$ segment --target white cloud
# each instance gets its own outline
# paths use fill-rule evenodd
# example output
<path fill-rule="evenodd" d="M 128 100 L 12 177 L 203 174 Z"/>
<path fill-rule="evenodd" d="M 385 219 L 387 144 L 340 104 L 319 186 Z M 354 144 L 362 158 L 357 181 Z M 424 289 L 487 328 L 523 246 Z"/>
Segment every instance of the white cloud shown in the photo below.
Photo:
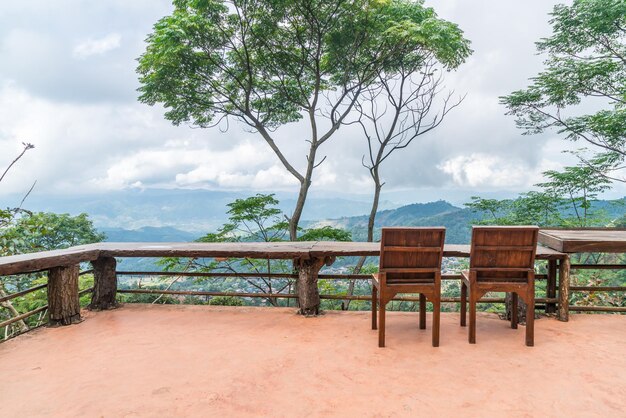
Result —
<path fill-rule="evenodd" d="M 121 42 L 122 36 L 118 33 L 111 33 L 98 39 L 89 38 L 78 43 L 73 50 L 73 57 L 80 59 L 84 59 L 94 55 L 102 55 L 121 46 Z"/>
<path fill-rule="evenodd" d="M 451 175 L 453 182 L 457 185 L 475 187 L 517 188 L 528 186 L 527 181 L 528 177 L 527 175 L 529 168 L 523 161 L 507 159 L 498 156 L 476 153 L 468 155 L 463 155 L 450 158 L 438 165 L 438 168 L 445 173 Z"/>
<path fill-rule="evenodd" d="M 261 143 L 245 141 L 227 150 L 212 150 L 207 142 L 191 145 L 185 142 L 179 143 L 180 147 L 155 148 L 136 151 L 116 162 L 108 169 L 105 176 L 93 179 L 90 182 L 96 187 L 112 190 L 149 185 L 153 187 L 183 187 L 237 189 L 289 189 L 297 184 L 293 177 L 283 168 L 275 164 L 275 158 Z M 170 141 L 171 146 L 179 141 Z"/>
<path fill-rule="evenodd" d="M 163 118 L 163 110 L 137 103 L 136 59 L 146 47 L 143 41 L 158 18 L 171 12 L 171 0 L 112 0 L 105 2 L 88 2 L 35 0 L 0 5 L 0 167 L 4 167 L 19 150 L 22 140 L 37 145 L 0 185 L 0 194 L 25 191 L 35 179 L 38 183 L 35 193 L 85 193 L 124 188 L 192 187 L 261 190 L 294 190 L 298 186 L 260 137 L 233 122 L 228 132 L 175 127 Z M 446 86 L 469 96 L 436 130 L 420 138 L 408 148 L 392 156 L 381 169 L 385 192 L 406 202 L 438 198 L 461 198 L 457 194 L 474 187 L 480 192 L 522 192 L 541 180 L 540 172 L 575 162 L 559 151 L 571 144 L 550 135 L 523 136 L 498 101 L 498 96 L 523 87 L 540 68 L 543 57 L 535 55 L 534 42 L 549 31 L 548 12 L 556 1 L 534 0 L 522 3 L 493 0 L 480 3 L 428 0 L 441 16 L 459 24 L 473 42 L 474 56 L 456 72 L 446 74 Z M 314 173 L 312 193 L 372 193 L 371 181 L 360 160 L 366 149 L 359 127 L 342 127 L 318 152 L 318 159 L 329 157 Z M 302 171 L 306 163 L 308 126 L 304 123 L 281 127 L 275 134 L 277 143 L 292 164 Z"/>

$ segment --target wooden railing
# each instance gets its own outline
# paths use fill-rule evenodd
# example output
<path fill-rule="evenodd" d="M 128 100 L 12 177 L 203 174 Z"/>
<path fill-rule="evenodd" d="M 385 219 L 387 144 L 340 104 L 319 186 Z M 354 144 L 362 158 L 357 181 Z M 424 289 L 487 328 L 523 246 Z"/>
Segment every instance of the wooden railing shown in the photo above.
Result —
<path fill-rule="evenodd" d="M 589 228 L 542 228 L 539 233 L 539 242 L 555 250 L 573 255 L 575 259 L 582 258 L 582 254 L 626 254 L 626 228 L 618 228 L 593 227 Z M 587 257 L 588 261 L 593 259 L 594 263 L 572 263 L 568 270 L 626 270 L 626 264 L 599 264 L 594 257 Z M 606 292 L 613 291 L 622 292 L 626 291 L 626 287 L 622 286 L 570 286 L 565 290 L 575 292 Z M 626 312 L 626 306 L 580 306 L 574 305 L 569 307 L 570 311 Z M 569 294 L 565 294 L 562 299 L 569 299 Z"/>
<path fill-rule="evenodd" d="M 45 313 L 49 308 L 49 304 L 45 304 L 45 305 L 24 313 L 22 313 L 7 320 L 0 322 L 0 329 L 2 329 L 20 321 L 22 321 L 40 313 Z M 44 283 L 36 286 L 13 293 L 0 298 L 0 304 L 11 301 L 19 297 L 22 297 L 40 290 L 48 288 L 48 283 Z M 93 286 L 77 291 L 79 297 L 85 294 L 93 292 Z M 81 276 L 92 273 L 94 270 L 86 270 L 79 272 L 79 276 Z M 30 330 L 37 327 L 29 327 Z M 46 323 L 43 321 L 42 325 Z"/>
<path fill-rule="evenodd" d="M 130 274 L 147 276 L 156 275 L 214 278 L 239 277 L 263 277 L 271 279 L 286 278 L 298 280 L 369 280 L 369 275 L 319 274 L 320 268 L 325 264 L 331 264 L 338 256 L 378 256 L 379 249 L 376 243 L 297 242 L 293 243 L 242 243 L 220 244 L 198 243 L 101 243 L 61 250 L 0 258 L 0 276 L 14 275 L 48 271 L 48 283 L 42 284 L 1 297 L 0 304 L 46 288 L 48 303 L 29 312 L 21 313 L 0 323 L 0 329 L 31 316 L 48 312 L 49 323 L 66 325 L 80 320 L 79 295 L 92 292 L 90 309 L 107 309 L 117 306 L 117 293 L 140 293 L 209 296 L 233 296 L 255 298 L 275 298 L 298 299 L 299 295 L 294 293 L 230 292 L 183 290 L 139 289 L 118 289 L 117 278 Z M 139 272 L 117 271 L 116 257 L 167 257 L 218 258 L 294 259 L 300 270 L 299 274 L 279 273 L 270 274 L 260 273 Z M 626 312 L 626 308 L 619 306 L 568 306 L 569 292 L 612 291 L 625 292 L 626 286 L 569 286 L 569 258 L 567 254 L 538 246 L 537 259 L 547 261 L 547 274 L 536 275 L 538 280 L 545 280 L 546 297 L 536 299 L 548 313 L 556 312 L 560 320 L 567 320 L 568 311 Z M 445 245 L 444 257 L 469 257 L 469 245 Z M 365 294 L 344 295 L 339 294 L 322 294 L 319 299 L 369 301 L 371 296 Z M 94 274 L 94 286 L 87 289 L 78 290 L 78 277 L 88 273 Z M 624 268 L 620 265 L 585 266 L 574 263 L 573 269 L 595 268 L 599 269 Z M 93 270 L 78 272 L 78 265 L 85 262 L 92 263 Z M 504 298 L 482 298 L 483 303 L 504 303 Z M 441 302 L 460 303 L 460 297 L 444 297 Z M 415 296 L 396 297 L 397 301 L 419 301 Z M 459 274 L 444 275 L 443 280 L 459 280 Z"/>
<path fill-rule="evenodd" d="M 605 312 L 622 313 L 626 312 L 626 306 L 588 306 L 570 305 L 570 311 L 581 312 Z M 570 292 L 623 292 L 626 296 L 626 286 L 570 286 Z M 622 270 L 626 269 L 626 265 L 616 264 L 571 264 L 570 270 Z"/>
<path fill-rule="evenodd" d="M 291 293 L 233 292 L 186 290 L 176 290 L 138 288 L 134 289 L 118 289 L 117 292 L 123 294 L 142 294 L 165 295 L 194 296 L 223 296 L 249 298 L 261 298 L 268 299 L 272 298 L 297 299 L 298 295 Z M 151 271 L 116 271 L 118 277 L 129 276 L 145 277 L 152 276 L 182 277 L 221 278 L 252 278 L 256 277 L 270 279 L 297 279 L 297 274 L 281 273 L 260 273 L 254 272 L 244 273 L 182 272 L 169 271 L 165 272 Z M 367 274 L 318 274 L 318 280 L 350 280 L 367 281 L 371 280 L 371 275 Z M 329 300 L 348 300 L 371 301 L 371 295 L 321 294 L 319 298 Z M 536 309 L 546 309 L 548 304 L 558 304 L 558 298 L 537 298 L 535 301 L 546 306 L 536 306 Z M 478 303 L 505 303 L 505 298 L 484 297 Z M 459 274 L 442 274 L 442 281 L 460 281 L 461 277 Z M 397 296 L 391 301 L 398 301 L 419 302 L 419 297 L 406 296 L 401 297 Z M 460 303 L 460 297 L 442 297 L 441 301 L 447 303 Z M 536 274 L 536 280 L 547 280 L 547 274 Z"/>

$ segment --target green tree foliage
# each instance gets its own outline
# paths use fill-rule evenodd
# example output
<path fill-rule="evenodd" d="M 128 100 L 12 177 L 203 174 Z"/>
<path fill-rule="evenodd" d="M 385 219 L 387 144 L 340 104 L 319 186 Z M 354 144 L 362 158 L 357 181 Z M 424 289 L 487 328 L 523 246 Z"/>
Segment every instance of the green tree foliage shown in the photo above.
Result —
<path fill-rule="evenodd" d="M 606 222 L 600 213 L 592 213 L 591 208 L 592 201 L 597 199 L 598 194 L 610 188 L 609 182 L 606 177 L 599 175 L 594 168 L 584 165 L 585 166 L 565 167 L 562 172 L 552 170 L 543 173 L 549 181 L 537 185 L 543 188 L 549 196 L 555 196 L 565 205 L 569 206 L 571 210 L 570 215 L 563 220 L 564 226 L 574 226 L 583 227 Z"/>
<path fill-rule="evenodd" d="M 423 59 L 423 53 L 430 52 L 446 67 L 455 68 L 470 54 L 469 44 L 456 25 L 438 18 L 433 9 L 424 7 L 421 1 L 397 0 L 229 0 L 174 0 L 174 13 L 159 20 L 148 37 L 146 52 L 139 58 L 140 100 L 151 105 L 162 103 L 167 109 L 166 117 L 175 124 L 188 122 L 201 127 L 215 126 L 224 120 L 234 119 L 259 134 L 277 156 L 284 167 L 300 183 L 300 193 L 289 223 L 290 240 L 296 240 L 299 222 L 315 168 L 321 163 L 317 158 L 318 148 L 333 136 L 352 111 L 360 93 L 382 73 L 393 75 L 411 61 Z M 310 125 L 310 134 L 302 137 L 308 146 L 305 169 L 301 170 L 283 154 L 276 142 L 275 130 L 286 123 L 304 120 Z"/>
<path fill-rule="evenodd" d="M 587 164 L 574 167 L 567 167 L 562 171 L 548 171 L 544 173 L 546 181 L 537 185 L 541 190 L 522 194 L 515 199 L 498 200 L 475 197 L 465 205 L 483 216 L 477 223 L 495 225 L 536 225 L 544 227 L 562 227 L 619 226 L 625 221 L 623 216 L 612 221 L 608 220 L 603 211 L 594 209 L 593 204 L 599 193 L 609 188 L 609 180 Z M 624 286 L 626 282 L 626 272 L 605 270 L 576 270 L 572 276 L 572 285 L 587 286 Z M 626 306 L 626 296 L 621 292 L 573 292 L 571 299 L 572 304 L 585 305 Z M 571 254 L 572 263 L 591 264 L 624 264 L 626 260 L 625 254 Z M 545 283 L 539 282 L 537 288 L 538 295 L 542 297 L 545 293 Z M 540 271 L 545 273 L 545 265 L 540 265 Z"/>
<path fill-rule="evenodd" d="M 71 246 L 80 245 L 102 241 L 106 237 L 97 231 L 86 214 L 71 216 L 67 214 L 41 213 L 27 213 L 15 219 L 10 227 L 3 229 L 0 237 L 5 255 L 60 249 Z M 20 291 L 35 285 L 40 278 L 42 274 L 32 274 L 3 277 L 0 284 L 4 291 Z"/>
<path fill-rule="evenodd" d="M 547 171 L 543 173 L 547 181 L 537 184 L 540 190 L 523 193 L 515 199 L 485 199 L 474 196 L 470 202 L 464 205 L 483 216 L 478 223 L 500 225 L 528 225 L 570 227 L 582 227 L 604 225 L 608 222 L 602 211 L 593 211 L 592 204 L 600 193 L 609 188 L 609 180 L 594 169 L 585 165 L 571 167 L 565 167 L 563 171 Z"/>
<path fill-rule="evenodd" d="M 59 249 L 101 241 L 105 239 L 105 235 L 97 231 L 86 213 L 75 216 L 53 213 L 39 212 L 37 213 L 30 213 L 15 220 L 12 226 L 4 231 L 3 238 L 12 244 L 12 253 L 23 253 Z"/>
<path fill-rule="evenodd" d="M 539 133 L 553 127 L 568 140 L 584 142 L 593 149 L 592 156 L 578 155 L 586 165 L 615 180 L 626 181 L 622 170 L 626 155 L 626 2 L 622 0 L 575 0 L 571 6 L 555 5 L 550 22 L 553 30 L 553 35 L 536 43 L 539 52 L 546 54 L 545 69 L 532 79 L 532 83 L 527 89 L 516 91 L 507 96 L 501 98 L 501 102 L 509 109 L 508 113 L 517 117 L 517 125 L 529 134 Z M 601 109 L 594 113 L 582 114 L 580 105 Z"/>

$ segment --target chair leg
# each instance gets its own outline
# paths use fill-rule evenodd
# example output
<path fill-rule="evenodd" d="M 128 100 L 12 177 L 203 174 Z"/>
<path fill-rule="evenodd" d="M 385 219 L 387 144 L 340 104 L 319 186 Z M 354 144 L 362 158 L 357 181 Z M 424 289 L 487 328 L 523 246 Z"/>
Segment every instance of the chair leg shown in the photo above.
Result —
<path fill-rule="evenodd" d="M 419 298 L 419 328 L 422 329 L 426 329 L 426 299 L 425 295 L 420 293 Z"/>
<path fill-rule="evenodd" d="M 379 302 L 379 347 L 384 347 L 385 345 L 385 314 L 386 304 L 381 293 L 381 296 Z"/>
<path fill-rule="evenodd" d="M 461 281 L 461 292 L 460 321 L 460 325 L 464 327 L 466 324 L 467 299 L 467 287 L 465 283 Z"/>
<path fill-rule="evenodd" d="M 371 303 L 372 325 L 372 330 L 376 330 L 377 328 L 377 312 L 378 294 L 378 290 L 376 286 L 372 286 L 372 298 Z"/>
<path fill-rule="evenodd" d="M 526 346 L 534 346 L 534 311 L 535 311 L 534 307 L 535 303 L 534 298 L 534 288 L 533 290 L 533 294 L 530 294 L 528 298 L 527 308 L 526 315 Z"/>
<path fill-rule="evenodd" d="M 474 344 L 476 343 L 476 305 L 477 299 L 474 293 L 470 291 L 469 306 L 469 326 L 468 339 L 469 343 Z"/>
<path fill-rule="evenodd" d="M 512 291 L 511 296 L 511 328 L 516 329 L 518 328 L 518 294 Z"/>
<path fill-rule="evenodd" d="M 433 347 L 439 347 L 440 331 L 440 298 L 438 295 L 433 302 L 433 311 L 432 334 L 432 343 Z"/>

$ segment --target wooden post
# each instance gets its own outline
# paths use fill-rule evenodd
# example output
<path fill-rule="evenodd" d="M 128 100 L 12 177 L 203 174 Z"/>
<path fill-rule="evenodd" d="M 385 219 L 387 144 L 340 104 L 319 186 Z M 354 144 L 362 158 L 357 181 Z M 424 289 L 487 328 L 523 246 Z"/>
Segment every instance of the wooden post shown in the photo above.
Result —
<path fill-rule="evenodd" d="M 557 317 L 560 321 L 568 322 L 569 318 L 569 298 L 570 276 L 570 260 L 569 255 L 566 254 L 564 258 L 560 260 L 559 265 L 559 303 Z"/>
<path fill-rule="evenodd" d="M 556 260 L 549 260 L 548 263 L 547 277 L 546 294 L 546 298 L 556 298 L 557 280 L 557 264 Z M 547 302 L 545 306 L 545 313 L 556 313 L 556 304 L 551 302 Z"/>
<path fill-rule="evenodd" d="M 96 260 L 91 262 L 94 270 L 94 288 L 91 301 L 89 308 L 91 310 L 102 310 L 113 309 L 119 306 L 116 300 L 117 283 L 116 270 L 116 261 L 114 257 L 100 257 Z"/>
<path fill-rule="evenodd" d="M 320 298 L 317 284 L 319 270 L 325 265 L 331 265 L 334 261 L 336 257 L 326 257 L 322 258 L 298 259 L 298 267 L 297 290 L 299 306 L 299 313 L 303 315 L 310 316 L 318 315 L 320 308 Z"/>
<path fill-rule="evenodd" d="M 62 267 L 56 267 L 49 270 L 48 287 L 49 323 L 51 326 L 75 324 L 81 322 L 78 288 L 79 266 L 77 265 Z"/>

